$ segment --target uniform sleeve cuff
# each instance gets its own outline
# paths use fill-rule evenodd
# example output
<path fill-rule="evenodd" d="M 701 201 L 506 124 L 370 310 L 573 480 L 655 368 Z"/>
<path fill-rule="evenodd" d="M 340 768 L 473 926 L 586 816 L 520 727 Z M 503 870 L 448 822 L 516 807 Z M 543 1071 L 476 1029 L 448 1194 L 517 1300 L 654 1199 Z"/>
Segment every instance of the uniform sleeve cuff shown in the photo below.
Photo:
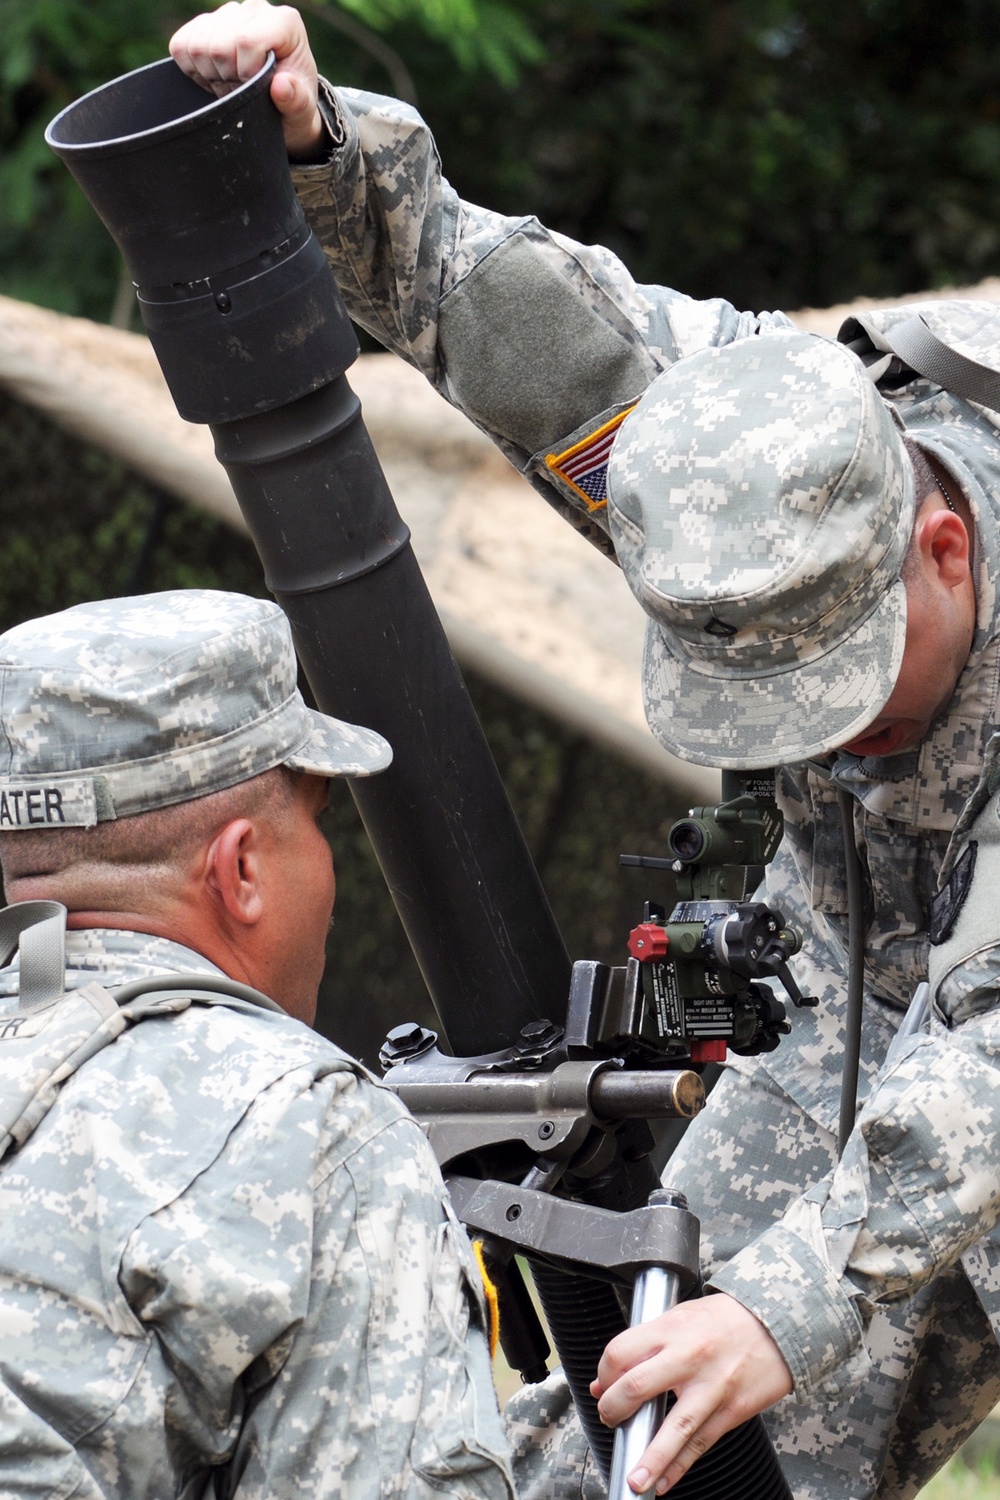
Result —
<path fill-rule="evenodd" d="M 315 159 L 307 162 L 290 162 L 293 179 L 300 173 L 308 176 L 318 171 L 329 171 L 339 157 L 350 137 L 356 133 L 356 126 L 352 116 L 342 108 L 335 88 L 324 79 L 319 78 L 318 106 L 326 131 L 326 141 L 318 145 Z"/>
<path fill-rule="evenodd" d="M 845 1285 L 807 1243 L 782 1224 L 773 1226 L 711 1277 L 708 1290 L 726 1292 L 754 1314 L 774 1338 L 792 1376 L 796 1400 L 836 1400 L 866 1376 L 870 1361 L 862 1343 L 864 1330 L 860 1315 Z"/>

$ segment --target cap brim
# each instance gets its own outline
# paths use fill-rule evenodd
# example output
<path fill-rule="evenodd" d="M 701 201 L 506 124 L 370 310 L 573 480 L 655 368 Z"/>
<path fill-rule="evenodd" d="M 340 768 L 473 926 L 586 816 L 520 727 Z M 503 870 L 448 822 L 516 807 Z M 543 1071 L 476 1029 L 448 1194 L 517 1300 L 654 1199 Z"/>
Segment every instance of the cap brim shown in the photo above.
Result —
<path fill-rule="evenodd" d="M 307 709 L 307 714 L 313 730 L 307 740 L 293 753 L 284 758 L 282 763 L 291 769 L 318 776 L 333 777 L 363 777 L 379 773 L 390 765 L 393 753 L 389 743 L 377 732 Z"/>
<path fill-rule="evenodd" d="M 686 761 L 723 769 L 744 769 L 796 762 L 827 753 L 860 735 L 877 717 L 892 693 L 902 660 L 906 629 L 906 590 L 898 579 L 868 618 L 848 638 L 812 662 L 749 678 L 700 671 L 671 652 L 662 631 L 652 622 L 647 629 L 643 669 L 643 685 L 647 719 L 654 735 L 668 750 Z"/>

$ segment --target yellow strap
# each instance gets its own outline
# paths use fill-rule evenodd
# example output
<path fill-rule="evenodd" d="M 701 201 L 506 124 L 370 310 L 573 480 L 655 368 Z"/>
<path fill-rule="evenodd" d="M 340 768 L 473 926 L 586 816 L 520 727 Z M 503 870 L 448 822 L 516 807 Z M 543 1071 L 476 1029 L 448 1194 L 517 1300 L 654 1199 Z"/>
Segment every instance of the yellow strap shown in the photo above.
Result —
<path fill-rule="evenodd" d="M 472 1240 L 472 1246 L 482 1282 L 489 1315 L 489 1340 L 491 1357 L 495 1356 L 497 1347 L 499 1332 L 499 1309 L 497 1289 L 488 1272 L 486 1267 L 482 1240 Z"/>

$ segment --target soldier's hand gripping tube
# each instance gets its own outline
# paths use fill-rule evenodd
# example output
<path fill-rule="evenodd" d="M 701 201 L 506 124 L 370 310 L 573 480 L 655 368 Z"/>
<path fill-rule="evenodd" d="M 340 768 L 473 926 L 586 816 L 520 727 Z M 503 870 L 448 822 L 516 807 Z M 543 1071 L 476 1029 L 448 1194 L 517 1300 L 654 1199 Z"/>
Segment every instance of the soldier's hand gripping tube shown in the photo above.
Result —
<path fill-rule="evenodd" d="M 603 1426 L 589 1388 L 605 1345 L 626 1327 L 615 1285 L 566 1268 L 531 1256 L 532 1272 L 583 1430 L 601 1476 L 609 1486 L 608 1500 L 635 1500 L 626 1479 L 675 1397 L 648 1403 L 616 1432 Z M 791 1494 L 761 1416 L 756 1415 L 721 1436 L 693 1465 L 669 1492 L 679 1500 L 791 1500 Z M 696 1229 L 690 1257 L 660 1263 L 649 1278 L 633 1288 L 632 1321 L 644 1321 L 671 1307 L 685 1285 L 696 1296 L 698 1268 L 697 1221 L 693 1221 Z M 647 1189 L 649 1207 L 659 1214 L 689 1216 L 684 1196 L 669 1189 Z M 636 1165 L 628 1207 L 637 1207 L 643 1179 L 642 1165 Z M 580 1258 L 583 1262 L 587 1247 L 581 1246 Z M 662 1294 L 662 1305 L 656 1305 L 656 1294 Z"/>
<path fill-rule="evenodd" d="M 782 1474 L 761 1417 L 755 1416 L 722 1436 L 669 1491 L 678 1500 L 791 1500 L 791 1493 Z M 663 1397 L 648 1401 L 615 1432 L 608 1500 L 636 1500 L 627 1483 L 627 1478 L 654 1436 L 674 1399 Z M 633 1290 L 631 1326 L 650 1320 L 677 1304 L 681 1290 L 679 1278 L 672 1268 L 652 1266 L 638 1273 Z M 650 1205 L 684 1210 L 687 1206 L 683 1194 L 657 1189 L 650 1197 Z M 654 1485 L 642 1494 L 642 1500 L 654 1500 Z"/>
<path fill-rule="evenodd" d="M 324 255 L 308 228 L 291 182 L 279 118 L 269 96 L 273 59 L 255 78 L 215 100 L 168 59 L 114 81 L 67 107 L 49 126 L 45 139 L 71 170 L 119 246 L 138 291 L 143 320 L 180 414 L 208 424 L 264 565 L 268 584 L 290 619 L 299 655 L 320 709 L 379 730 L 395 750 L 392 768 L 377 778 L 351 781 L 352 791 L 450 1043 L 460 1055 L 507 1046 L 532 1019 L 564 1016 L 569 985 L 568 957 L 441 627 L 344 375 L 357 353 L 355 337 Z"/>

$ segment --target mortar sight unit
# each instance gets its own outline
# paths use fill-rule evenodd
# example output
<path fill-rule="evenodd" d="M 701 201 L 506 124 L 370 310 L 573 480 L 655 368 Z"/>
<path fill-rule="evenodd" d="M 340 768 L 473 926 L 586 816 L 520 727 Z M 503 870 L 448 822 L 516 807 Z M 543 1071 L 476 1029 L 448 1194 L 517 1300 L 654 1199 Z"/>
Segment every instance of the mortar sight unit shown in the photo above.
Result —
<path fill-rule="evenodd" d="M 657 903 L 647 901 L 642 922 L 631 932 L 628 945 L 632 960 L 625 972 L 621 1002 L 610 1006 L 598 1039 L 614 1045 L 633 1035 L 637 1045 L 668 1056 L 687 1056 L 693 1066 L 724 1061 L 728 1049 L 745 1056 L 774 1049 L 789 1028 L 782 1003 L 764 980 L 776 978 L 796 1005 L 815 1005 L 815 998 L 803 996 L 788 967 L 788 959 L 801 948 L 801 934 L 786 925 L 780 912 L 750 898 L 764 867 L 775 856 L 782 837 L 782 818 L 774 798 L 773 775 L 727 772 L 723 774 L 723 802 L 717 807 L 697 808 L 670 828 L 666 842 L 674 858 L 621 855 L 621 865 L 670 871 L 676 878 L 678 900 L 669 914 Z"/>
<path fill-rule="evenodd" d="M 588 1386 L 604 1343 L 619 1328 L 626 1294 L 644 1288 L 650 1267 L 664 1270 L 662 1310 L 698 1288 L 697 1226 L 680 1195 L 659 1191 L 652 1122 L 690 1118 L 704 1105 L 704 1065 L 724 1060 L 728 1048 L 745 1055 L 773 1049 L 790 1026 L 768 980 L 777 979 L 796 1004 L 816 1003 L 802 996 L 786 964 L 801 942 L 779 912 L 750 898 L 781 840 L 782 824 L 770 776 L 725 774 L 721 806 L 695 809 L 668 832 L 669 858 L 622 856 L 623 864 L 673 875 L 679 899 L 670 913 L 650 900 L 628 940 L 629 958 L 619 967 L 586 960 L 574 963 L 565 1025 L 545 1019 L 527 1023 L 513 1046 L 476 1057 L 455 1058 L 438 1051 L 435 1033 L 415 1025 L 393 1028 L 380 1055 L 387 1079 L 428 1133 L 460 1217 L 481 1243 L 501 1301 L 500 1336 L 508 1362 L 528 1380 L 542 1379 L 549 1346 L 518 1271 L 515 1250 L 528 1260 L 589 1443 L 616 1500 L 628 1497 L 623 1453 L 639 1454 L 663 1414 L 642 1409 L 619 1433 L 617 1448 L 600 1422 Z M 728 1434 L 694 1467 L 681 1490 L 686 1497 L 789 1499 L 759 1418 Z"/>

